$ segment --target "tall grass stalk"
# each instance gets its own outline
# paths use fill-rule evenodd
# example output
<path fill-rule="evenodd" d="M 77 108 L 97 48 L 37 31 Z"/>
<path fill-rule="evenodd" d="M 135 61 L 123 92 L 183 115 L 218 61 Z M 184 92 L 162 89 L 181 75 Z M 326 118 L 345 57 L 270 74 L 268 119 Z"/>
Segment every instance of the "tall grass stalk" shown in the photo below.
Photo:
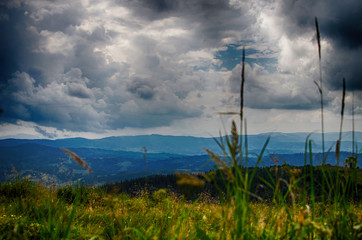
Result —
<path fill-rule="evenodd" d="M 342 99 L 341 104 L 340 121 L 339 138 L 337 141 L 336 148 L 336 154 L 337 166 L 339 166 L 340 154 L 340 150 L 342 138 L 343 119 L 344 117 L 345 100 L 346 84 L 345 78 L 343 78 L 342 83 Z"/>
<path fill-rule="evenodd" d="M 341 103 L 340 122 L 339 137 L 336 143 L 335 153 L 336 157 L 336 163 L 337 167 L 339 166 L 340 158 L 340 150 L 342 138 L 343 121 L 344 115 L 345 99 L 345 95 L 346 87 L 345 78 L 343 78 L 342 83 L 342 99 Z M 345 191 L 343 189 L 346 189 L 344 185 L 343 187 L 343 182 L 341 185 L 340 182 L 340 175 L 338 170 L 336 175 L 335 182 L 335 186 L 337 186 L 336 190 L 335 199 L 335 203 L 337 203 L 340 196 L 341 187 L 342 187 L 342 194 L 344 195 L 345 193 Z M 345 199 L 344 197 L 342 198 Z M 335 206 L 338 207 L 340 206 Z"/>
<path fill-rule="evenodd" d="M 355 141 L 355 126 L 354 109 L 354 92 L 352 92 L 352 111 L 351 109 L 352 117 L 352 151 L 353 155 L 356 155 L 356 150 L 358 149 L 356 145 L 356 149 L 354 145 L 358 143 Z"/>
<path fill-rule="evenodd" d="M 244 111 L 244 96 L 245 78 L 245 46 L 243 47 L 242 58 L 242 66 L 241 77 L 240 96 L 240 137 L 240 163 L 242 164 L 243 153 L 242 149 L 243 141 L 243 132 L 242 134 L 243 127 Z M 246 137 L 246 132 L 245 134 L 245 139 Z M 246 130 L 246 127 L 245 128 Z"/>
<path fill-rule="evenodd" d="M 249 177 L 247 127 L 247 122 L 244 118 L 244 98 L 245 76 L 245 46 L 243 49 L 240 91 L 240 110 L 238 114 L 240 119 L 240 125 L 239 132 L 234 121 L 232 121 L 231 134 L 230 136 L 226 134 L 224 138 L 220 134 L 220 140 L 214 139 L 223 152 L 223 158 L 206 149 L 207 152 L 221 170 L 222 169 L 224 173 L 220 176 L 226 189 L 226 198 L 220 202 L 224 206 L 223 211 L 223 217 L 227 218 L 231 210 L 234 222 L 234 226 L 232 229 L 232 236 L 235 238 L 247 238 L 251 236 L 250 223 L 248 223 L 248 219 L 252 218 L 253 214 L 250 208 L 249 201 L 250 196 L 260 199 L 258 196 L 250 192 L 251 184 L 255 175 L 256 167 Z M 261 152 L 258 156 L 257 166 L 262 160 L 263 154 L 270 139 L 268 138 Z M 243 171 L 244 160 L 243 162 L 244 152 L 245 154 L 245 171 Z M 245 126 L 245 132 L 243 135 L 243 129 Z M 225 113 L 229 115 L 234 113 Z M 243 151 L 243 147 L 245 148 L 245 152 Z M 224 139 L 225 139 L 226 144 L 224 144 Z"/>
<path fill-rule="evenodd" d="M 319 71 L 319 83 L 315 81 L 314 81 L 316 85 L 318 88 L 320 94 L 320 98 L 321 118 L 321 127 L 322 147 L 322 165 L 324 166 L 326 162 L 327 158 L 327 156 L 325 156 L 325 150 L 324 121 L 324 108 L 323 87 L 322 74 L 321 53 L 321 48 L 320 33 L 318 21 L 317 17 L 315 17 L 315 21 L 316 33 L 318 48 Z M 322 192 L 324 193 L 325 191 L 325 178 L 322 178 Z M 322 202 L 324 199 L 324 195 L 323 193 L 322 196 Z M 324 169 L 321 170 L 324 171 Z"/>
<path fill-rule="evenodd" d="M 318 20 L 316 16 L 315 18 L 315 22 L 317 39 L 318 47 L 319 68 L 319 83 L 315 81 L 316 86 L 317 85 L 320 95 L 321 115 L 321 122 L 322 148 L 322 152 L 323 164 L 325 164 L 326 160 L 325 155 L 324 157 L 325 150 L 325 146 L 324 127 L 324 108 L 323 89 L 322 73 L 321 54 L 321 49 L 320 34 Z"/>

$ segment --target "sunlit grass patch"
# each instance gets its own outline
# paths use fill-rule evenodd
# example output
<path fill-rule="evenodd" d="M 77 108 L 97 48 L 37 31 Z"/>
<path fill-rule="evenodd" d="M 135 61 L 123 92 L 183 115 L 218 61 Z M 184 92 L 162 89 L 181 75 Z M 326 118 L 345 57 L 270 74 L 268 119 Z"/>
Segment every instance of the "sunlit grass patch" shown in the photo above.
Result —
<path fill-rule="evenodd" d="M 142 238 L 153 239 L 235 239 L 237 218 L 243 216 L 235 214 L 239 206 L 235 199 L 227 204 L 217 204 L 204 201 L 187 201 L 183 198 L 174 197 L 163 190 L 150 194 L 145 193 L 137 197 L 133 197 L 123 194 L 102 194 L 97 202 L 80 203 L 79 197 L 73 202 L 66 201 L 54 191 L 41 187 L 32 190 L 32 186 L 28 186 L 37 197 L 33 198 L 29 196 L 7 201 L 3 198 L 0 202 L 0 226 L 2 239 L 52 239 L 56 238 L 87 239 L 94 237 L 96 239 L 138 239 Z M 348 203 L 345 208 L 341 208 L 332 203 L 317 202 L 314 207 L 314 214 L 313 218 L 311 205 L 302 203 L 290 204 L 279 204 L 275 202 L 249 202 L 245 202 L 248 214 L 244 216 L 244 228 L 246 236 L 259 239 L 271 239 L 288 237 L 290 239 L 318 238 L 329 238 L 336 236 L 351 239 L 361 237 L 362 211 L 361 201 Z M 86 191 L 97 193 L 91 186 L 85 186 Z"/>

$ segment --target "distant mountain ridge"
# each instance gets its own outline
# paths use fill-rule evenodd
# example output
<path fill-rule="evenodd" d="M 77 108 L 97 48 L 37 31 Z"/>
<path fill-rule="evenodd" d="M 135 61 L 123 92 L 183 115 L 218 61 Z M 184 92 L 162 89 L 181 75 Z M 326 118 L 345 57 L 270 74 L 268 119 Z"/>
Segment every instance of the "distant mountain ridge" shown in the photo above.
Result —
<path fill-rule="evenodd" d="M 6 139 L 0 140 L 0 146 L 14 146 L 26 143 L 33 143 L 52 147 L 94 148 L 98 148 L 112 150 L 121 150 L 126 151 L 141 152 L 144 146 L 150 153 L 168 153 L 186 155 L 194 155 L 205 154 L 204 147 L 216 152 L 220 150 L 213 138 L 196 137 L 186 136 L 152 135 L 140 135 L 138 136 L 128 136 L 110 137 L 98 139 L 74 138 L 59 139 L 55 140 L 41 139 Z M 269 136 L 271 137 L 270 141 L 267 148 L 268 151 L 282 154 L 289 153 L 303 153 L 306 139 L 309 133 L 277 133 L 248 135 L 248 147 L 251 152 L 260 150 Z M 341 150 L 351 152 L 352 150 L 352 132 L 345 132 L 342 136 L 342 141 Z M 325 141 L 326 149 L 334 145 L 340 133 L 325 133 Z M 310 136 L 314 143 L 313 148 L 315 152 L 321 152 L 321 134 L 315 133 Z M 355 137 L 358 146 L 362 146 L 362 132 L 356 132 Z"/>
<path fill-rule="evenodd" d="M 0 181 L 11 179 L 15 174 L 48 184 L 54 183 L 61 184 L 69 182 L 84 180 L 88 183 L 104 183 L 157 174 L 168 174 L 176 172 L 204 172 L 212 169 L 215 164 L 211 161 L 204 148 L 209 149 L 216 153 L 221 154 L 221 150 L 213 138 L 186 137 L 155 135 L 144 135 L 146 136 L 112 137 L 100 139 L 73 138 L 56 140 L 38 139 L 31 140 L 17 139 L 8 139 L 0 140 Z M 287 164 L 298 166 L 304 165 L 304 150 L 306 138 L 305 134 L 291 134 L 273 133 L 263 158 L 263 166 L 273 166 L 271 155 L 280 158 L 279 165 L 282 165 L 284 160 Z M 261 149 L 269 135 L 265 134 L 248 136 L 249 166 L 255 166 L 256 158 L 254 153 L 259 154 Z M 60 149 L 66 148 L 74 152 L 87 162 L 92 169 L 92 174 L 89 174 Z M 336 165 L 334 150 L 335 140 L 338 134 L 326 134 L 326 148 L 333 146 L 326 163 Z M 314 134 L 311 139 L 313 140 L 313 165 L 319 165 L 322 159 L 321 154 L 317 154 L 320 143 L 320 139 Z M 348 139 L 349 135 L 344 133 L 342 142 L 341 160 L 346 159 L 350 154 L 351 142 L 343 139 Z M 356 132 L 356 139 L 361 139 L 362 134 Z M 357 166 L 362 167 L 360 157 Z M 339 162 L 343 166 L 343 161 Z"/>

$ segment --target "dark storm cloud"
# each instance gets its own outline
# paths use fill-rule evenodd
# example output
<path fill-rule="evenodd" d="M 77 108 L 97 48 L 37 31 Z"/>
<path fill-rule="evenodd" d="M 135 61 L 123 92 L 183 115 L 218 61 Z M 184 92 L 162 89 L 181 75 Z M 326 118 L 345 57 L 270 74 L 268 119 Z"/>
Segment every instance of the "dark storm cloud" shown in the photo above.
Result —
<path fill-rule="evenodd" d="M 132 82 L 128 84 L 127 89 L 127 90 L 133 94 L 135 94 L 139 97 L 145 100 L 151 100 L 153 97 L 155 93 L 154 87 L 151 81 L 151 80 L 135 78 Z"/>
<path fill-rule="evenodd" d="M 43 126 L 54 127 L 61 130 L 66 129 L 72 131 L 101 131 L 126 127 L 149 127 L 169 125 L 175 120 L 200 116 L 203 111 L 183 101 L 190 92 L 200 85 L 199 81 L 189 84 L 196 77 L 190 76 L 183 77 L 185 70 L 176 66 L 172 58 L 175 53 L 164 50 L 164 45 L 142 33 L 131 35 L 131 47 L 122 53 L 127 55 L 126 62 L 117 62 L 100 49 L 118 44 L 115 40 L 119 34 L 119 30 L 105 27 L 106 21 L 111 22 L 102 11 L 90 12 L 79 3 L 72 1 L 22 1 L 18 3 L 14 1 L 7 1 L 7 4 L 0 4 L 0 30 L 7 33 L 0 40 L 0 108 L 5 109 L 1 122 L 31 121 Z M 142 22 L 136 22 L 142 14 L 137 6 L 142 5 L 145 11 L 154 16 L 170 7 L 174 3 L 169 2 L 163 7 L 152 6 L 145 2 L 129 3 L 135 14 L 131 21 L 120 15 L 118 20 L 121 26 L 133 30 L 129 27 L 144 27 Z M 180 48 L 189 49 L 187 45 L 182 46 L 183 38 L 175 38 Z M 37 133 L 47 135 L 44 129 L 36 128 Z M 131 68 L 135 75 L 130 77 Z M 176 82 L 181 76 L 185 79 Z M 180 4 L 175 2 L 175 7 Z"/>
<path fill-rule="evenodd" d="M 127 4 L 137 17 L 145 18 L 152 21 L 153 20 L 165 18 L 172 16 L 179 17 L 186 21 L 186 28 L 195 28 L 193 46 L 188 46 L 192 48 L 211 47 L 220 46 L 224 44 L 220 41 L 224 38 L 233 37 L 239 38 L 238 37 L 245 29 L 253 24 L 256 20 L 254 16 L 248 14 L 248 10 L 250 9 L 250 4 L 243 2 L 243 7 L 239 8 L 233 7 L 228 1 L 222 0 L 149 0 L 128 1 Z M 123 4 L 124 0 L 119 2 Z"/>
<path fill-rule="evenodd" d="M 102 53 L 95 53 L 94 50 L 95 45 L 87 40 L 83 40 L 76 45 L 75 44 L 74 51 L 74 56 L 70 57 L 69 62 L 64 64 L 66 68 L 76 67 L 82 69 L 83 75 L 89 78 L 91 82 L 91 86 L 96 86 L 103 87 L 105 83 L 104 84 L 104 80 L 107 79 L 124 68 L 119 64 L 114 62 L 107 64 Z"/>
<path fill-rule="evenodd" d="M 361 16 L 362 2 L 357 0 L 335 1 L 331 0 L 317 1 L 310 0 L 304 1 L 292 0 L 294 1 L 286 0 L 280 4 L 281 13 L 285 20 L 286 29 L 289 35 L 294 36 L 302 35 L 306 31 L 311 31 L 315 30 L 314 17 L 318 18 L 321 35 L 322 39 L 327 39 L 332 45 L 332 51 L 322 55 L 322 61 L 327 63 L 325 68 L 326 74 L 325 79 L 328 87 L 332 90 L 336 90 L 341 89 L 341 81 L 343 77 L 347 77 L 347 90 L 355 89 L 362 90 L 362 81 L 361 77 L 362 71 L 360 65 L 360 57 L 362 53 L 362 20 Z M 322 45 L 322 48 L 326 47 Z"/>
<path fill-rule="evenodd" d="M 8 85 L 1 94 L 1 103 L 6 109 L 4 120 L 10 122 L 14 122 L 18 119 L 35 122 L 44 126 L 55 127 L 59 129 L 69 129 L 75 131 L 84 131 L 89 130 L 96 131 L 100 128 L 105 126 L 106 122 L 106 114 L 101 111 L 95 111 L 96 107 L 91 99 L 88 99 L 95 89 L 88 89 L 84 83 L 88 80 L 83 78 L 79 69 L 72 69 L 55 81 L 45 87 L 36 84 L 36 80 L 26 73 L 22 72 L 16 72 L 11 79 L 8 80 Z"/>
<path fill-rule="evenodd" d="M 357 0 L 334 1 L 330 0 L 317 1 L 309 0 L 302 1 L 298 0 L 285 0 L 281 5 L 282 12 L 290 23 L 289 27 L 289 31 L 299 35 L 303 29 L 314 28 L 315 26 L 314 21 L 314 17 L 318 17 L 321 31 L 325 35 L 321 36 L 329 38 L 336 44 L 342 48 L 359 48 L 362 44 L 361 40 L 362 36 L 362 20 L 360 14 L 360 9 L 362 9 L 362 2 Z"/>
<path fill-rule="evenodd" d="M 104 58 L 94 53 L 94 47 L 100 42 L 104 42 L 107 37 L 101 27 L 90 33 L 80 33 L 78 39 L 69 38 L 67 34 L 72 35 L 83 16 L 82 9 L 74 4 L 56 7 L 51 2 L 29 1 L 22 4 L 9 5 L 1 5 L 1 12 L 6 13 L 8 17 L 0 20 L 1 32 L 7 33 L 0 39 L 0 59 L 1 67 L 0 74 L 1 80 L 0 91 L 1 107 L 7 109 L 4 121 L 15 121 L 19 119 L 36 122 L 48 126 L 52 126 L 62 129 L 66 128 L 74 131 L 96 129 L 102 126 L 98 122 L 102 121 L 106 124 L 102 110 L 97 109 L 89 101 L 97 90 L 91 88 L 98 85 L 105 86 L 100 81 L 115 73 L 119 69 L 117 64 L 104 64 Z M 57 43 L 60 41 L 60 45 L 47 46 L 49 39 Z M 73 51 L 67 51 L 68 44 L 74 45 Z"/>
<path fill-rule="evenodd" d="M 26 34 L 26 22 L 27 16 L 24 16 L 24 10 L 22 10 L 15 8 L 8 9 L 4 6 L 0 5 L 0 12 L 8 17 L 0 19 L 0 27 L 2 34 L 0 41 L 0 83 L 4 84 L 5 81 L 16 71 L 23 65 L 23 61 L 27 59 L 21 59 L 24 57 L 24 53 L 29 52 L 28 48 L 32 45 L 34 41 L 34 36 Z"/>
<path fill-rule="evenodd" d="M 91 94 L 88 88 L 86 88 L 86 86 L 79 84 L 71 84 L 73 85 L 68 85 L 68 92 L 70 96 L 72 96 L 80 98 L 90 98 L 91 96 Z"/>
<path fill-rule="evenodd" d="M 168 12 L 173 10 L 177 8 L 179 6 L 179 2 L 178 1 L 164 0 L 152 0 L 148 1 L 144 0 L 135 0 L 137 1 L 132 1 L 135 2 L 137 4 L 142 5 L 156 12 L 160 12 L 160 13 L 164 12 Z"/>
<path fill-rule="evenodd" d="M 70 5 L 55 5 L 58 3 L 45 2 L 44 6 L 39 1 L 29 2 L 25 1 L 19 8 L 8 8 L 1 6 L 2 11 L 9 15 L 9 20 L 0 21 L 0 27 L 2 31 L 6 33 L 0 40 L 0 62 L 2 67 L 0 71 L 1 81 L 6 81 L 15 71 L 25 71 L 37 77 L 37 81 L 44 81 L 47 83 L 57 74 L 61 73 L 75 67 L 81 68 L 84 75 L 90 79 L 95 81 L 106 78 L 118 71 L 121 66 L 114 63 L 106 64 L 103 56 L 94 52 L 95 47 L 109 43 L 109 39 L 115 34 L 111 31 L 106 33 L 102 25 L 89 33 L 80 31 L 75 34 L 75 28 L 85 16 L 83 8 L 76 3 L 71 2 Z M 53 37 L 55 39 L 60 36 L 64 36 L 65 44 L 73 44 L 72 52 L 68 52 L 64 45 L 56 46 L 46 46 L 49 36 L 45 35 L 55 33 Z M 81 36 L 76 39 L 67 37 L 76 34 Z M 51 53 L 48 48 L 53 48 Z"/>
<path fill-rule="evenodd" d="M 68 6 L 60 6 L 57 8 L 51 8 L 51 2 L 27 1 L 4 1 L 7 3 L 0 5 L 0 12 L 6 14 L 7 18 L 0 20 L 0 29 L 3 34 L 0 40 L 0 62 L 1 66 L 0 75 L 2 82 L 7 80 L 15 71 L 24 71 L 35 74 L 39 76 L 38 80 L 48 78 L 46 71 L 51 75 L 55 72 L 49 73 L 51 69 L 60 71 L 55 66 L 59 66 L 63 65 L 64 57 L 44 54 L 39 52 L 39 47 L 41 44 L 41 31 L 65 32 L 79 23 L 84 14 L 77 3 L 72 3 Z"/>

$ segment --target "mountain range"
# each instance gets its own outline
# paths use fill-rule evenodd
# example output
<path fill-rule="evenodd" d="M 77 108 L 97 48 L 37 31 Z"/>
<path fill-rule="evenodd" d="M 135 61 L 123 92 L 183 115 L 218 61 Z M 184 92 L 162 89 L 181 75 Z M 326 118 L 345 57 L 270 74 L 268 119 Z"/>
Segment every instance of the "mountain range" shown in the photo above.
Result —
<path fill-rule="evenodd" d="M 0 139 L 0 181 L 6 181 L 17 175 L 38 181 L 42 181 L 46 184 L 63 184 L 68 182 L 81 181 L 100 184 L 134 178 L 149 175 L 189 171 L 190 172 L 204 172 L 213 168 L 215 164 L 211 161 L 204 148 L 208 149 L 221 155 L 223 153 L 213 137 L 207 138 L 180 136 L 145 135 L 143 136 L 133 136 L 111 137 L 100 139 L 73 138 L 52 140 L 46 139 Z M 269 166 L 273 164 L 271 156 L 280 158 L 280 165 L 284 161 L 288 164 L 298 166 L 304 165 L 305 145 L 308 133 L 273 133 L 269 134 L 248 135 L 247 139 L 249 156 L 249 166 L 255 166 L 256 157 L 265 143 L 266 139 L 271 136 L 263 158 L 264 165 Z M 341 155 L 341 164 L 344 164 L 342 160 L 347 158 L 352 150 L 352 132 L 347 132 L 342 134 Z M 338 133 L 327 133 L 325 137 L 326 149 L 332 148 L 326 163 L 336 165 L 334 150 L 335 143 L 338 138 Z M 65 148 L 75 153 L 85 161 L 93 169 L 90 174 L 60 149 Z M 311 134 L 313 153 L 321 152 L 320 134 Z M 320 153 L 314 155 L 313 164 L 318 166 L 322 158 Z M 355 139 L 362 140 L 362 132 L 355 132 Z M 355 141 L 356 146 L 361 146 L 361 142 Z M 362 167 L 361 161 L 358 161 L 357 167 Z M 220 141 L 220 137 L 215 139 Z"/>

